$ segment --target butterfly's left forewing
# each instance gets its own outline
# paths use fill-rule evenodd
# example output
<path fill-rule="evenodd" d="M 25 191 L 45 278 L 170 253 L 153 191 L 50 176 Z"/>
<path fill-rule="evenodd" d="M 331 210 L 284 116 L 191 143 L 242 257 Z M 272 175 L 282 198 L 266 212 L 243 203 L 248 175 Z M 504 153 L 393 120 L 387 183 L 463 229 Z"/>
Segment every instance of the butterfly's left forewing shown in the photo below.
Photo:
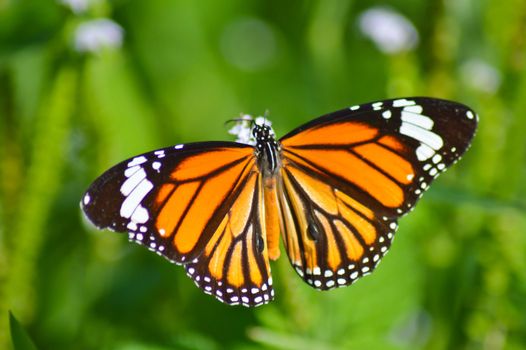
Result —
<path fill-rule="evenodd" d="M 371 272 L 388 249 L 397 226 L 397 219 L 412 209 L 432 181 L 463 154 L 469 146 L 477 125 L 476 115 L 468 107 L 452 102 L 426 98 L 410 98 L 383 101 L 349 108 L 319 118 L 293 131 L 281 139 L 283 149 L 282 190 L 280 199 L 285 224 L 284 241 L 291 262 L 300 275 L 311 285 L 322 290 L 348 285 L 361 276 Z"/>
<path fill-rule="evenodd" d="M 255 161 L 253 147 L 231 142 L 208 142 L 180 145 L 144 154 L 120 163 L 103 174 L 90 186 L 81 203 L 84 213 L 95 226 L 121 232 L 128 232 L 130 239 L 178 264 L 184 264 L 188 274 L 201 289 L 228 304 L 258 305 L 268 302 L 273 296 L 266 246 L 262 207 L 258 204 L 261 199 L 260 178 Z"/>

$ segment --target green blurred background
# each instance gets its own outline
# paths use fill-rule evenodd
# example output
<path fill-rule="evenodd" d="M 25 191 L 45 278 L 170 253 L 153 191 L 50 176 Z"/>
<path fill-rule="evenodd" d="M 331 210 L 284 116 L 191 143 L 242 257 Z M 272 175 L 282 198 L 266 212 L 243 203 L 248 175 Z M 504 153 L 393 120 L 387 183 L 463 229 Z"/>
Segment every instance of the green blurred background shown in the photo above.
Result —
<path fill-rule="evenodd" d="M 71 7 L 52 0 L 0 1 L 0 349 L 11 348 L 7 310 L 11 310 L 40 349 L 526 349 L 526 88 L 526 0 L 480 0 L 434 1 L 271 0 L 227 1 L 137 0 L 91 1 L 86 9 Z M 296 276 L 285 257 L 272 264 L 277 300 L 257 309 L 225 306 L 198 290 L 182 270 L 115 233 L 97 231 L 84 222 L 78 204 L 84 190 L 100 173 L 118 161 L 149 150 L 183 142 L 230 139 L 223 122 L 242 113 L 261 114 L 268 109 L 278 136 L 319 115 L 355 104 L 384 98 L 425 94 L 460 101 L 474 108 L 480 116 L 480 126 L 472 147 L 461 162 L 439 179 L 410 216 L 403 218 L 392 249 L 374 273 L 350 287 L 323 293 L 313 290 Z M 419 36 L 418 44 L 387 52 L 360 29 L 361 14 L 372 7 L 388 5 L 412 22 Z M 123 28 L 115 44 L 87 53 L 78 46 L 79 27 L 104 16 Z"/>

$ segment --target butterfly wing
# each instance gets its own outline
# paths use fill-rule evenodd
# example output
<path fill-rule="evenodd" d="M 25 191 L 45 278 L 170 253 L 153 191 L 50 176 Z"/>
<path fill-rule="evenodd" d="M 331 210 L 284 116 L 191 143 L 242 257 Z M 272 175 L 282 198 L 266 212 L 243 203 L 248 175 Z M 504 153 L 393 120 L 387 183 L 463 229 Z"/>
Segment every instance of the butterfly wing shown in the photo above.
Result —
<path fill-rule="evenodd" d="M 141 155 L 116 165 L 97 179 L 84 195 L 81 206 L 87 217 L 95 226 L 121 232 L 129 232 L 129 238 L 175 263 L 184 264 L 188 274 L 201 289 L 226 303 L 252 305 L 268 301 L 273 296 L 263 225 L 259 219 L 263 209 L 257 205 L 260 181 L 255 160 L 253 147 L 236 143 L 224 142 L 208 142 L 174 146 Z M 257 288 L 259 293 L 252 293 Z"/>
<path fill-rule="evenodd" d="M 397 219 L 412 209 L 419 198 L 437 176 L 460 158 L 469 146 L 477 125 L 477 116 L 468 107 L 454 102 L 427 98 L 409 98 L 383 101 L 349 108 L 319 118 L 291 132 L 280 140 L 283 148 L 283 161 L 280 203 L 286 228 L 283 235 L 290 261 L 300 276 L 315 288 L 323 290 L 350 284 L 360 277 L 371 272 L 388 249 L 397 226 Z"/>
<path fill-rule="evenodd" d="M 267 303 L 273 299 L 274 293 L 272 286 L 266 238 L 265 220 L 259 220 L 265 217 L 265 208 L 263 198 L 262 176 L 258 172 L 252 171 L 248 176 L 239 195 L 213 234 L 200 257 L 185 265 L 187 273 L 201 289 L 230 305 L 258 306 Z"/>

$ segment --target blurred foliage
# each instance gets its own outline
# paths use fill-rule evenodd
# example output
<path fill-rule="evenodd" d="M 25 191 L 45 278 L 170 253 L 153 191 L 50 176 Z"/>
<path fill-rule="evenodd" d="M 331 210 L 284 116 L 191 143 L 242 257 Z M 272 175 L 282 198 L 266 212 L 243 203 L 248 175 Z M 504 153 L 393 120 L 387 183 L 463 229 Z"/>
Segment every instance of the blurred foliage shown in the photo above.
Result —
<path fill-rule="evenodd" d="M 92 1 L 87 11 L 75 13 L 60 2 L 0 0 L 0 349 L 11 348 L 8 310 L 13 310 L 39 348 L 68 349 L 408 349 L 524 349 L 526 345 L 526 95 L 526 4 L 523 0 L 375 1 L 328 0 L 304 1 L 222 1 L 138 0 Z M 277 296 L 272 304 L 255 309 L 225 306 L 195 288 L 182 269 L 110 232 L 98 232 L 84 222 L 78 206 L 82 193 L 96 176 L 114 163 L 139 153 L 177 143 L 227 138 L 223 122 L 242 112 L 261 115 L 267 108 L 279 136 L 313 117 L 354 104 L 404 95 L 428 95 L 462 101 L 477 110 L 482 122 L 472 148 L 460 163 L 438 180 L 412 214 L 402 220 L 392 251 L 373 274 L 350 287 L 321 294 L 300 281 L 284 258 L 272 264 Z M 420 44 L 412 51 L 386 55 L 360 33 L 357 23 L 359 13 L 372 6 L 388 4 L 408 18 L 419 31 Z M 124 46 L 92 53 L 74 51 L 75 30 L 80 23 L 99 17 L 111 18 L 124 28 Z M 484 62 L 490 73 L 474 69 L 470 62 Z"/>
<path fill-rule="evenodd" d="M 29 337 L 26 332 L 13 315 L 9 311 L 9 319 L 11 335 L 14 350 L 36 350 L 36 348 Z"/>

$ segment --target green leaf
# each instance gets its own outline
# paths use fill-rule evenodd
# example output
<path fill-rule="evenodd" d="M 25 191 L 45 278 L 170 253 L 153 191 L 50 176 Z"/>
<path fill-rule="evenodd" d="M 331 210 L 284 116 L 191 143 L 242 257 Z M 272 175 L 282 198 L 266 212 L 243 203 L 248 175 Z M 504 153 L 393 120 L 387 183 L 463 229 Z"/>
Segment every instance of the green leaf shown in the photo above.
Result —
<path fill-rule="evenodd" d="M 26 331 L 10 311 L 9 313 L 10 325 L 10 329 L 13 346 L 14 350 L 36 350 L 36 347 L 30 338 Z"/>

